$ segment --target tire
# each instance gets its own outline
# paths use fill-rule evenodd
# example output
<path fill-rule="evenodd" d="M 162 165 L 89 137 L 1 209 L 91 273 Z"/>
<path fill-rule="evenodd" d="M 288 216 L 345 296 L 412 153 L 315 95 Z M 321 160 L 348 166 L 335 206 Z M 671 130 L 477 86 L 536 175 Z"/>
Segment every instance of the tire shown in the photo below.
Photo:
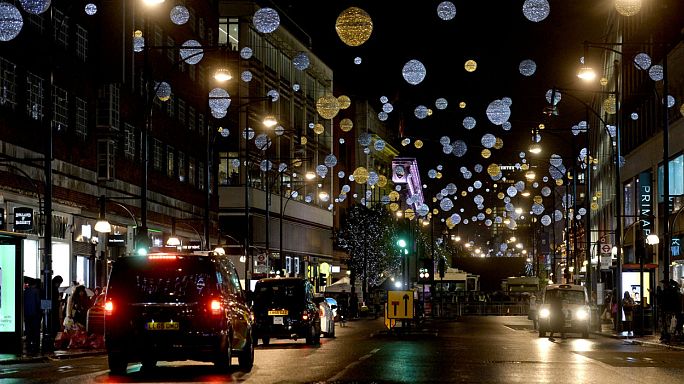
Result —
<path fill-rule="evenodd" d="M 306 344 L 310 345 L 314 345 L 315 343 L 315 337 L 316 329 L 315 325 L 311 325 L 308 330 L 306 336 Z M 320 338 L 320 333 L 319 336 Z"/>
<path fill-rule="evenodd" d="M 231 346 L 232 342 L 232 332 L 230 332 L 228 337 L 225 341 L 225 345 L 222 345 L 222 350 L 219 352 L 214 361 L 214 366 L 221 371 L 225 371 L 229 370 L 231 366 L 232 352 Z"/>
<path fill-rule="evenodd" d="M 238 357 L 238 361 L 240 369 L 245 372 L 251 372 L 254 362 L 254 346 L 253 339 L 250 334 L 250 337 L 246 338 L 246 343 L 243 349 L 240 353 Z"/>
<path fill-rule="evenodd" d="M 332 322 L 332 331 L 329 336 L 331 338 L 335 338 L 335 324 L 336 323 Z"/>
<path fill-rule="evenodd" d="M 270 343 L 270 337 L 263 337 L 261 338 L 263 346 L 268 346 Z"/>
<path fill-rule="evenodd" d="M 125 356 L 123 352 L 108 352 L 108 365 L 110 370 L 110 374 L 119 375 L 125 375 L 128 363 Z"/>
<path fill-rule="evenodd" d="M 154 370 L 156 368 L 157 360 L 153 359 L 143 359 L 141 363 L 143 372 L 144 371 L 148 371 L 147 372 Z"/>

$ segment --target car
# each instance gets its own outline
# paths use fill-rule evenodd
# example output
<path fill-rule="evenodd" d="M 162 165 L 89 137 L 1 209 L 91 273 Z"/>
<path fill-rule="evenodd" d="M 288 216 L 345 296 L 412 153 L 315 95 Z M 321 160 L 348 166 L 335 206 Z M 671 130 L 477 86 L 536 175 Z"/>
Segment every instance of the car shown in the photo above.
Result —
<path fill-rule="evenodd" d="M 101 293 L 94 298 L 92 306 L 88 309 L 87 313 L 86 326 L 86 330 L 89 335 L 91 334 L 104 335 L 104 321 L 105 317 L 104 310 L 105 299 L 106 295 L 103 293 Z"/>
<path fill-rule="evenodd" d="M 326 298 L 322 297 L 315 297 L 314 300 L 319 306 L 319 311 L 320 325 L 321 333 L 326 337 L 335 338 L 335 324 L 334 311 L 329 303 Z"/>
<path fill-rule="evenodd" d="M 583 338 L 588 338 L 591 325 L 591 314 L 587 292 L 584 286 L 572 284 L 552 284 L 543 288 L 541 294 L 541 300 L 538 306 L 537 314 L 539 337 L 545 337 L 547 332 L 574 333 L 581 333 Z M 550 302 L 556 298 L 560 299 L 562 303 L 563 320 L 561 329 L 553 329 L 554 320 Z"/>
<path fill-rule="evenodd" d="M 338 305 L 337 300 L 331 297 L 325 297 L 325 299 L 330 306 L 333 312 L 333 318 L 336 320 L 338 320 Z"/>
<path fill-rule="evenodd" d="M 258 281 L 255 286 L 252 309 L 255 317 L 253 345 L 257 345 L 257 340 L 261 340 L 264 345 L 269 345 L 271 338 L 298 340 L 303 337 L 307 343 L 312 345 L 320 343 L 321 326 L 319 312 L 319 306 L 314 301 L 314 287 L 306 278 L 287 277 L 285 278 L 265 278 Z"/>
<path fill-rule="evenodd" d="M 224 370 L 230 368 L 232 357 L 237 356 L 240 369 L 250 372 L 254 363 L 254 346 L 252 342 L 253 316 L 240 283 L 236 269 L 227 256 L 212 252 L 191 252 L 151 253 L 146 256 L 124 256 L 113 262 L 106 291 L 105 308 L 105 344 L 110 372 L 114 374 L 125 374 L 128 362 L 141 361 L 143 369 L 151 369 L 160 361 L 196 360 L 213 362 L 217 368 Z"/>

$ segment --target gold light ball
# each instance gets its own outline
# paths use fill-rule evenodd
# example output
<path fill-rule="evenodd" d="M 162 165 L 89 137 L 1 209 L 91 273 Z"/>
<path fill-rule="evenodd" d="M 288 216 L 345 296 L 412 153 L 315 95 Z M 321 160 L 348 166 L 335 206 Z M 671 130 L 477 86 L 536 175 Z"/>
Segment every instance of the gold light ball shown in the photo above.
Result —
<path fill-rule="evenodd" d="M 502 139 L 498 137 L 497 136 L 494 146 L 495 149 L 500 149 L 502 148 L 504 144 Z"/>
<path fill-rule="evenodd" d="M 536 195 L 535 197 L 534 195 L 533 201 L 538 204 L 542 204 L 543 200 L 542 196 L 538 195 Z"/>
<path fill-rule="evenodd" d="M 555 181 L 557 186 L 562 186 L 564 184 L 563 179 L 556 179 Z"/>
<path fill-rule="evenodd" d="M 525 163 L 521 165 L 521 170 L 526 171 L 529 169 L 529 164 L 527 163 Z"/>
<path fill-rule="evenodd" d="M 495 176 L 499 174 L 501 172 L 499 164 L 493 163 L 489 165 L 487 169 L 487 173 L 491 176 Z"/>
<path fill-rule="evenodd" d="M 601 198 L 602 196 L 602 191 L 596 191 L 595 195 L 597 198 Z"/>
<path fill-rule="evenodd" d="M 366 42 L 370 37 L 373 30 L 373 23 L 371 18 L 367 12 L 360 8 L 356 7 L 350 7 L 340 13 L 335 24 L 335 28 L 338 35 L 342 42 L 352 47 L 359 46 Z"/>
<path fill-rule="evenodd" d="M 615 104 L 616 100 L 615 95 L 611 95 L 606 99 L 604 100 L 603 105 L 605 112 L 612 115 L 616 113 L 616 106 Z"/>
<path fill-rule="evenodd" d="M 390 202 L 391 201 L 398 201 L 400 197 L 399 193 L 397 191 L 393 191 L 389 193 Z"/>
<path fill-rule="evenodd" d="M 340 109 L 347 109 L 351 105 L 351 101 L 349 97 L 345 95 L 342 95 L 338 97 L 338 101 L 339 103 Z"/>
<path fill-rule="evenodd" d="M 497 195 L 498 199 L 504 199 L 505 196 L 503 192 L 499 192 Z"/>
<path fill-rule="evenodd" d="M 441 179 L 443 175 L 441 172 L 437 172 L 436 177 L 436 179 Z"/>
<path fill-rule="evenodd" d="M 608 83 L 608 79 L 606 77 L 602 77 L 599 81 L 600 85 L 602 86 L 606 86 Z"/>
<path fill-rule="evenodd" d="M 465 70 L 468 72 L 473 72 L 477 69 L 477 65 L 476 61 L 472 60 L 467 60 L 464 65 Z"/>
<path fill-rule="evenodd" d="M 459 104 L 459 108 L 464 109 L 466 106 L 466 102 L 462 101 Z"/>
<path fill-rule="evenodd" d="M 353 126 L 353 124 L 352 120 L 348 118 L 345 118 L 341 120 L 339 124 L 340 125 L 340 129 L 344 132 L 348 132 L 352 130 Z"/>
<path fill-rule="evenodd" d="M 462 192 L 461 190 L 461 196 L 463 197 L 467 196 L 467 191 L 463 190 Z"/>
<path fill-rule="evenodd" d="M 439 211 L 436 207 L 435 210 L 434 208 L 432 212 L 433 214 L 434 215 L 438 215 L 439 213 Z"/>
<path fill-rule="evenodd" d="M 386 186 L 388 181 L 387 177 L 383 175 L 380 175 L 377 183 L 378 187 L 382 187 L 381 188 Z"/>
<path fill-rule="evenodd" d="M 409 208 L 407 208 L 404 212 L 404 217 L 405 217 L 410 220 L 413 220 L 415 217 L 415 212 L 413 209 Z"/>
<path fill-rule="evenodd" d="M 399 206 L 397 203 L 390 203 L 389 207 L 391 211 L 395 212 L 396 211 L 398 210 Z"/>
<path fill-rule="evenodd" d="M 486 159 L 487 157 L 488 159 L 491 155 L 491 151 L 488 149 L 486 148 L 481 151 L 481 156 Z"/>
<path fill-rule="evenodd" d="M 338 113 L 340 109 L 340 105 L 337 98 L 330 94 L 326 94 L 318 99 L 316 103 L 316 108 L 320 116 L 326 119 L 331 119 L 335 117 Z"/>
<path fill-rule="evenodd" d="M 642 0 L 615 0 L 615 7 L 618 13 L 622 15 L 627 17 L 636 15 L 641 10 Z"/>
<path fill-rule="evenodd" d="M 414 144 L 415 148 L 419 149 L 423 147 L 423 143 L 421 139 L 420 141 L 419 139 L 414 142 Z"/>
<path fill-rule="evenodd" d="M 684 105 L 683 103 L 682 106 L 681 105 L 679 110 L 681 115 L 682 114 L 684 117 Z"/>
<path fill-rule="evenodd" d="M 316 123 L 313 129 L 314 133 L 319 135 L 323 133 L 325 130 L 324 125 L 320 123 Z"/>
<path fill-rule="evenodd" d="M 304 136 L 302 136 L 300 142 L 301 145 L 306 145 L 308 143 L 308 139 Z"/>
<path fill-rule="evenodd" d="M 353 174 L 355 182 L 359 184 L 364 184 L 368 181 L 369 173 L 367 169 L 363 167 L 359 167 L 354 170 Z"/>
<path fill-rule="evenodd" d="M 492 209 L 490 208 L 486 208 L 485 211 L 486 214 L 489 215 L 492 213 Z"/>
<path fill-rule="evenodd" d="M 591 207 L 592 210 L 598 210 L 599 208 L 599 204 L 596 202 L 592 202 L 590 207 Z"/>

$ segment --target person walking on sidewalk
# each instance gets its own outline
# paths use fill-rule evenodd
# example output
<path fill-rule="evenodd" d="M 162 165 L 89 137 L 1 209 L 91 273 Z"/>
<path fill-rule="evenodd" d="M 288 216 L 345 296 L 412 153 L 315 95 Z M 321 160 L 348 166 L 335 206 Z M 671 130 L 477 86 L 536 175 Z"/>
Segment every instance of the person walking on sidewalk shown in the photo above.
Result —
<path fill-rule="evenodd" d="M 624 329 L 626 332 L 628 337 L 633 335 L 633 311 L 635 303 L 631 296 L 629 291 L 625 291 L 623 297 L 622 304 L 624 315 L 625 320 L 624 325 Z"/>

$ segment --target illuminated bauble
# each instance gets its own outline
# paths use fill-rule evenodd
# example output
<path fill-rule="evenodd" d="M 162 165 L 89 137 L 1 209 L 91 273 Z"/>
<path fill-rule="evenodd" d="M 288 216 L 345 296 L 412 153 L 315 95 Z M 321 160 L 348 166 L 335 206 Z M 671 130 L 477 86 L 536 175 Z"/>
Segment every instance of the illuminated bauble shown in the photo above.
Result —
<path fill-rule="evenodd" d="M 267 134 L 262 133 L 257 136 L 254 141 L 255 146 L 260 150 L 265 150 L 269 148 L 271 144 L 271 141 Z"/>
<path fill-rule="evenodd" d="M 490 157 L 491 157 L 491 151 L 488 149 L 486 148 L 481 151 L 481 156 L 486 159 Z"/>
<path fill-rule="evenodd" d="M 292 60 L 292 63 L 294 67 L 298 70 L 303 71 L 310 67 L 310 60 L 306 53 L 304 52 L 298 52 Z"/>
<path fill-rule="evenodd" d="M 477 62 L 474 60 L 470 59 L 465 62 L 464 67 L 467 72 L 474 72 L 477 68 Z"/>
<path fill-rule="evenodd" d="M 651 57 L 646 53 L 641 52 L 636 55 L 635 56 L 633 61 L 637 69 L 642 70 L 647 70 L 651 67 L 652 61 Z"/>
<path fill-rule="evenodd" d="M 681 113 L 683 117 L 684 115 L 684 105 L 683 103 L 680 107 L 680 115 Z"/>
<path fill-rule="evenodd" d="M 217 119 L 219 119 L 224 118 L 227 114 L 227 110 L 212 109 L 210 112 L 213 117 Z"/>
<path fill-rule="evenodd" d="M 316 107 L 319 115 L 325 119 L 332 119 L 339 113 L 340 107 L 338 99 L 331 94 L 327 94 L 319 98 L 316 103 Z"/>
<path fill-rule="evenodd" d="M 280 20 L 279 15 L 276 10 L 270 8 L 264 7 L 266 8 L 261 8 L 255 12 L 252 20 L 254 25 L 258 32 L 263 33 L 269 33 L 273 32 L 278 28 L 280 24 Z"/>
<path fill-rule="evenodd" d="M 603 107 L 606 113 L 609 114 L 615 114 L 616 112 L 616 100 L 615 95 L 610 95 L 609 97 L 605 99 L 603 103 Z"/>
<path fill-rule="evenodd" d="M 23 26 L 23 19 L 19 10 L 12 4 L 1 2 L 0 5 L 0 41 L 9 41 L 15 38 L 20 32 Z"/>
<path fill-rule="evenodd" d="M 324 163 L 326 166 L 331 168 L 337 165 L 337 159 L 335 155 L 333 154 L 328 154 L 325 159 L 324 162 Z"/>
<path fill-rule="evenodd" d="M 427 107 L 423 105 L 420 105 L 416 107 L 414 111 L 414 115 L 419 119 L 423 119 L 427 117 L 429 115 L 429 111 Z"/>
<path fill-rule="evenodd" d="M 340 128 L 343 132 L 347 132 L 351 131 L 353 127 L 353 123 L 351 119 L 347 118 L 345 118 L 341 120 L 339 124 Z"/>
<path fill-rule="evenodd" d="M 501 100 L 493 100 L 488 106 L 486 110 L 486 114 L 488 118 L 493 124 L 497 125 L 501 125 L 505 122 L 510 118 L 511 112 L 509 106 Z"/>
<path fill-rule="evenodd" d="M 599 204 L 596 202 L 592 202 L 591 205 L 591 210 L 598 210 L 599 208 Z"/>
<path fill-rule="evenodd" d="M 615 7 L 618 13 L 626 17 L 633 16 L 639 13 L 642 4 L 642 0 L 615 0 Z"/>
<path fill-rule="evenodd" d="M 503 146 L 503 141 L 500 137 L 496 137 L 494 145 L 494 149 L 501 149 Z"/>
<path fill-rule="evenodd" d="M 246 70 L 241 73 L 240 77 L 243 82 L 249 82 L 253 79 L 253 75 L 250 70 Z"/>
<path fill-rule="evenodd" d="M 363 167 L 359 167 L 354 170 L 352 177 L 353 176 L 355 182 L 359 184 L 364 184 L 368 181 L 369 173 L 367 169 Z"/>
<path fill-rule="evenodd" d="M 549 15 L 550 11 L 550 6 L 547 0 L 526 0 L 523 5 L 522 11 L 525 17 L 529 20 L 535 22 L 539 22 L 545 19 Z"/>
<path fill-rule="evenodd" d="M 170 12 L 170 19 L 174 24 L 179 25 L 183 25 L 189 21 L 190 15 L 188 10 L 185 6 L 181 5 L 177 5 L 172 8 Z"/>
<path fill-rule="evenodd" d="M 87 5 L 86 3 L 84 10 L 87 15 L 91 16 L 96 14 L 97 12 L 97 8 L 96 4 L 92 3 L 88 3 Z"/>
<path fill-rule="evenodd" d="M 386 186 L 388 181 L 387 177 L 383 175 L 379 175 L 377 183 L 378 186 L 382 188 Z"/>
<path fill-rule="evenodd" d="M 240 51 L 240 57 L 243 59 L 247 60 L 251 58 L 253 54 L 253 52 L 252 48 L 248 47 L 243 47 Z"/>
<path fill-rule="evenodd" d="M 537 204 L 542 204 L 543 200 L 542 196 L 538 195 L 535 195 L 533 198 L 533 202 Z"/>
<path fill-rule="evenodd" d="M 456 14 L 456 7 L 452 2 L 448 1 L 442 1 L 437 7 L 437 14 L 439 18 L 446 21 L 450 20 L 454 18 Z"/>
<path fill-rule="evenodd" d="M 505 196 L 503 192 L 499 192 L 497 195 L 497 198 L 502 199 L 504 199 Z"/>
<path fill-rule="evenodd" d="M 167 82 L 161 82 L 156 84 L 155 88 L 155 92 L 157 97 L 160 101 L 165 101 L 169 100 L 172 92 L 171 87 Z"/>
<path fill-rule="evenodd" d="M 498 164 L 494 163 L 492 164 L 490 164 L 487 169 L 487 173 L 491 176 L 495 176 L 501 172 L 500 166 Z"/>
<path fill-rule="evenodd" d="M 350 107 L 351 103 L 351 101 L 349 97 L 345 95 L 342 95 L 338 97 L 339 108 L 342 109 L 346 109 Z"/>
<path fill-rule="evenodd" d="M 358 140 L 359 144 L 360 144 L 365 147 L 369 146 L 372 140 L 372 136 L 370 133 L 364 132 L 359 135 Z"/>
<path fill-rule="evenodd" d="M 412 220 L 415 218 L 415 212 L 413 209 L 409 208 L 408 208 L 404 211 L 404 215 L 407 219 Z"/>
<path fill-rule="evenodd" d="M 553 98 L 553 105 L 556 105 L 561 101 L 562 95 L 557 89 L 548 89 L 545 96 L 548 103 L 552 103 L 552 96 Z"/>
<path fill-rule="evenodd" d="M 453 154 L 457 157 L 461 157 L 465 155 L 467 151 L 467 144 L 462 140 L 457 140 L 452 143 L 453 150 L 452 148 L 452 154 Z"/>
<path fill-rule="evenodd" d="M 551 217 L 548 215 L 544 215 L 540 220 L 542 224 L 542 225 L 547 226 L 551 224 Z"/>
<path fill-rule="evenodd" d="M 386 147 L 386 143 L 385 141 L 381 139 L 377 139 L 374 144 L 373 146 L 376 151 L 382 151 Z"/>
<path fill-rule="evenodd" d="M 459 108 L 464 109 L 466 106 L 466 102 L 462 101 L 460 102 L 459 103 Z"/>
<path fill-rule="evenodd" d="M 438 98 L 435 102 L 435 107 L 440 110 L 442 110 L 446 109 L 448 105 L 448 101 L 444 98 Z"/>
<path fill-rule="evenodd" d="M 354 61 L 354 64 L 359 65 L 362 63 L 362 58 L 360 57 L 355 57 L 353 61 Z"/>
<path fill-rule="evenodd" d="M 327 174 L 329 168 L 324 165 L 318 165 L 316 168 L 316 174 L 322 178 L 325 178 Z"/>
<path fill-rule="evenodd" d="M 181 48 L 179 51 L 181 59 L 185 61 L 188 64 L 193 65 L 199 63 L 203 57 L 203 51 L 201 43 L 195 40 L 188 40 L 181 45 L 185 48 Z"/>
<path fill-rule="evenodd" d="M 313 129 L 314 133 L 319 135 L 323 133 L 325 130 L 324 125 L 320 123 L 316 123 Z"/>
<path fill-rule="evenodd" d="M 382 111 L 378 113 L 378 119 L 381 121 L 386 121 L 388 118 L 388 114 L 386 112 Z"/>
<path fill-rule="evenodd" d="M 649 77 L 654 81 L 662 81 L 664 77 L 664 73 L 663 68 L 661 65 L 653 65 L 653 67 L 652 65 L 648 71 L 649 75 Z"/>
<path fill-rule="evenodd" d="M 370 38 L 373 30 L 373 23 L 369 14 L 363 9 L 356 7 L 350 7 L 340 13 L 336 19 L 335 28 L 338 36 L 345 44 L 353 47 L 362 45 L 364 43 Z"/>
<path fill-rule="evenodd" d="M 221 88 L 213 88 L 209 93 L 209 101 L 208 103 L 211 110 L 226 110 L 230 105 L 231 101 L 229 93 L 225 90 Z"/>
<path fill-rule="evenodd" d="M 463 119 L 463 124 L 464 128 L 469 129 L 473 129 L 476 125 L 476 119 L 470 116 L 468 116 Z"/>
<path fill-rule="evenodd" d="M 308 143 L 308 139 L 304 136 L 302 136 L 300 140 L 300 144 L 302 145 L 306 145 Z"/>
<path fill-rule="evenodd" d="M 23 9 L 30 14 L 39 15 L 45 12 L 50 6 L 52 0 L 20 0 Z"/>
<path fill-rule="evenodd" d="M 520 62 L 519 67 L 519 72 L 524 76 L 531 76 L 535 73 L 536 69 L 536 64 L 533 60 L 529 59 L 527 59 Z"/>
<path fill-rule="evenodd" d="M 440 206 L 441 210 L 446 212 L 447 211 L 451 210 L 453 207 L 453 202 L 451 199 L 447 198 L 443 198 L 440 202 Z"/>
<path fill-rule="evenodd" d="M 481 139 L 481 144 L 486 148 L 492 148 L 496 142 L 496 138 L 493 134 L 487 133 L 488 134 L 483 135 Z"/>
<path fill-rule="evenodd" d="M 422 140 L 419 139 L 414 142 L 414 144 L 415 148 L 419 149 L 423 147 L 423 143 Z"/>
<path fill-rule="evenodd" d="M 422 82 L 426 75 L 426 69 L 424 65 L 419 60 L 412 59 L 407 62 L 402 69 L 402 75 L 406 82 L 412 85 L 416 85 Z"/>

